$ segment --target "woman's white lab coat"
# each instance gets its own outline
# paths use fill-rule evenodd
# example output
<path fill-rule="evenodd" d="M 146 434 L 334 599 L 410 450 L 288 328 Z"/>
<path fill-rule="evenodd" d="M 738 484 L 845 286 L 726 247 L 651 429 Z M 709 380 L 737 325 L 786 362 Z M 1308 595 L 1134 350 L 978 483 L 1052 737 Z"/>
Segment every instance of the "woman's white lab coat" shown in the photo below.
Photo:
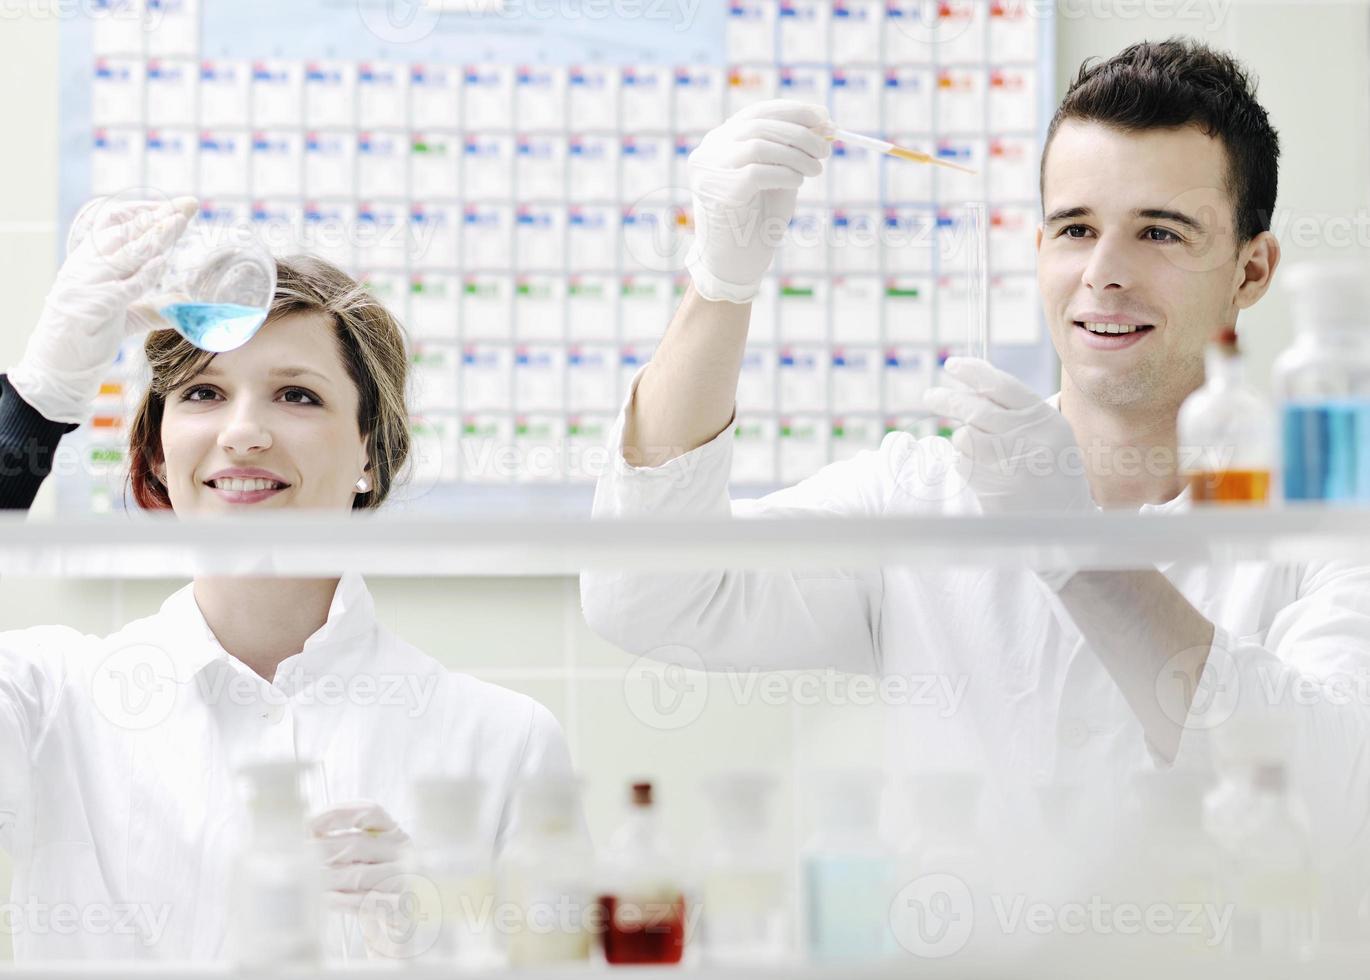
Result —
<path fill-rule="evenodd" d="M 547 709 L 528 697 L 451 671 L 377 624 L 372 597 L 359 575 L 348 574 L 339 583 L 325 625 L 280 666 L 271 685 L 223 649 L 205 623 L 189 586 L 171 596 L 157 613 L 102 639 L 59 626 L 0 632 L 0 845 L 14 857 L 14 889 L 4 925 L 12 931 L 16 959 L 93 958 L 148 960 L 213 959 L 224 955 L 230 876 L 245 835 L 245 814 L 233 771 L 237 763 L 253 755 L 323 761 L 323 785 L 313 807 L 362 798 L 379 802 L 413 835 L 411 784 L 415 777 L 437 773 L 477 776 L 486 782 L 483 824 L 492 853 L 511 829 L 511 789 L 523 778 L 570 774 L 571 764 L 561 728 Z"/>

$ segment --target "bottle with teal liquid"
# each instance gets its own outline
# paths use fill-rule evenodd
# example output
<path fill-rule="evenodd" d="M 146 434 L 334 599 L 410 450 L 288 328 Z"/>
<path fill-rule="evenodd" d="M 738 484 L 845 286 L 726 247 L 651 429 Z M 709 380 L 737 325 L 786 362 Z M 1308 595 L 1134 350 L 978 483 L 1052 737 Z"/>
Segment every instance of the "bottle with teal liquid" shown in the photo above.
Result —
<path fill-rule="evenodd" d="M 1281 408 L 1283 494 L 1286 502 L 1316 501 L 1345 504 L 1370 504 L 1370 265 L 1350 262 L 1312 263 L 1296 267 L 1287 274 L 1295 313 L 1295 342 L 1277 358 L 1272 373 L 1272 391 Z"/>

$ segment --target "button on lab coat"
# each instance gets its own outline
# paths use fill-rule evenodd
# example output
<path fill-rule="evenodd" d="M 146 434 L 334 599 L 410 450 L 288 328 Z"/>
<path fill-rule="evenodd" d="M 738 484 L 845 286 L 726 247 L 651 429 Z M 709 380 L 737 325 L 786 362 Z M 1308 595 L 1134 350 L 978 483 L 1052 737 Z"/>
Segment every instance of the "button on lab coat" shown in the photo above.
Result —
<path fill-rule="evenodd" d="M 482 823 L 492 854 L 512 828 L 508 800 L 518 780 L 572 772 L 560 725 L 543 706 L 521 694 L 449 670 L 377 624 L 372 597 L 360 576 L 349 574 L 339 583 L 325 623 L 268 683 L 223 649 L 209 629 L 188 586 L 167 599 L 158 613 L 102 639 L 57 626 L 0 633 L 0 845 L 13 856 L 12 928 L 16 959 L 206 960 L 225 957 L 230 877 L 245 836 L 245 814 L 234 766 L 251 757 L 323 760 L 319 778 L 310 781 L 311 808 L 362 798 L 378 801 L 414 838 L 413 779 L 434 773 L 480 777 L 487 785 Z"/>
<path fill-rule="evenodd" d="M 713 670 L 821 668 L 910 679 L 903 692 L 929 690 L 920 681 L 933 677 L 963 697 L 894 698 L 884 750 L 889 770 L 977 769 L 1011 828 L 1026 818 L 1018 803 L 1041 803 L 1061 788 L 1085 787 L 1110 818 L 1122 812 L 1134 773 L 1165 766 L 1148 746 L 1140 723 L 1055 594 L 1030 570 L 1000 565 L 956 568 L 908 565 L 811 571 L 583 572 L 581 603 L 595 631 L 632 654 L 668 658 Z M 1223 726 L 1229 732 L 1273 725 L 1284 732 L 1295 785 L 1314 817 L 1315 836 L 1336 854 L 1363 844 L 1370 796 L 1370 706 L 1347 681 L 1370 679 L 1370 566 L 1316 560 L 1302 563 L 1164 564 L 1158 569 L 1217 629 L 1209 661 L 1237 672 L 1216 685 L 1239 693 Z M 889 433 L 878 448 L 831 465 L 792 487 L 752 500 L 728 500 L 732 426 L 708 443 L 658 467 L 632 467 L 621 454 L 624 415 L 637 379 L 610 435 L 611 459 L 595 490 L 595 517 L 858 517 L 977 514 L 979 501 L 946 478 L 953 455 L 947 439 Z M 1205 770 L 1213 767 L 1218 729 L 1191 716 L 1175 766 Z M 1169 502 L 1139 508 L 1147 516 L 1187 510 L 1187 493 Z"/>

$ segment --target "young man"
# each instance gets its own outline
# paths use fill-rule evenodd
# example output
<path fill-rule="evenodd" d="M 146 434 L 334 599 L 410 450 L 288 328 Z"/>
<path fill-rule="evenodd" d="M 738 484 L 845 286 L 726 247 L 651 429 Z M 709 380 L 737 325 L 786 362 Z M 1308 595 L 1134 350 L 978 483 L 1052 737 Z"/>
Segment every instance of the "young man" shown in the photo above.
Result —
<path fill-rule="evenodd" d="M 1039 287 L 1062 372 L 1061 393 L 1046 401 L 983 361 L 953 358 L 946 367 L 956 386 L 930 391 L 925 407 L 963 423 L 953 441 L 892 432 L 879 447 L 760 500 L 729 502 L 727 494 L 735 391 L 753 296 L 805 178 L 818 175 L 827 152 L 822 108 L 774 101 L 741 112 L 705 137 L 690 162 L 698 234 L 688 264 L 693 283 L 651 362 L 638 374 L 613 437 L 617 457 L 596 490 L 595 515 L 919 515 L 1067 511 L 1087 521 L 1100 508 L 1171 514 L 1189 506 L 1177 469 L 1176 410 L 1202 380 L 1204 344 L 1267 293 L 1281 253 L 1269 225 L 1276 194 L 1278 141 L 1243 69 L 1230 58 L 1194 43 L 1142 43 L 1078 72 L 1051 125 L 1042 165 L 1043 222 L 1037 236 Z M 1370 567 L 1316 561 L 1298 565 L 1187 565 L 1109 572 L 903 566 L 808 574 L 727 571 L 710 574 L 584 574 L 584 611 L 593 628 L 634 654 L 687 647 L 710 669 L 827 667 L 888 675 L 948 675 L 966 680 L 965 699 L 954 712 L 904 711 L 902 734 L 885 747 L 910 767 L 975 766 L 1008 785 L 1076 784 L 1114 795 L 1137 770 L 1210 766 L 1214 731 L 1276 737 L 1321 829 L 1342 847 L 1359 840 L 1370 808 L 1370 708 L 1344 686 L 1370 671 Z"/>

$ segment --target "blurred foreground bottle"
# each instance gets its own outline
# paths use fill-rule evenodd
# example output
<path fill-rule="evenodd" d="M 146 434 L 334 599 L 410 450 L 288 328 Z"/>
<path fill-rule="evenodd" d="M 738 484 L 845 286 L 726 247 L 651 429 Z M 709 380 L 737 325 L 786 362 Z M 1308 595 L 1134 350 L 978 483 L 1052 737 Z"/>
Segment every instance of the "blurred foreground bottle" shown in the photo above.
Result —
<path fill-rule="evenodd" d="M 1265 398 L 1245 384 L 1236 331 L 1229 329 L 1220 333 L 1210 344 L 1205 353 L 1205 383 L 1183 402 L 1177 422 L 1181 473 L 1189 487 L 1194 504 L 1264 504 L 1269 500 L 1271 473 L 1275 455 L 1273 415 Z"/>
<path fill-rule="evenodd" d="M 1287 273 L 1295 319 L 1295 343 L 1277 358 L 1272 373 L 1272 391 L 1282 411 L 1283 488 L 1285 500 L 1370 503 L 1370 270 L 1356 262 L 1305 264 Z"/>

